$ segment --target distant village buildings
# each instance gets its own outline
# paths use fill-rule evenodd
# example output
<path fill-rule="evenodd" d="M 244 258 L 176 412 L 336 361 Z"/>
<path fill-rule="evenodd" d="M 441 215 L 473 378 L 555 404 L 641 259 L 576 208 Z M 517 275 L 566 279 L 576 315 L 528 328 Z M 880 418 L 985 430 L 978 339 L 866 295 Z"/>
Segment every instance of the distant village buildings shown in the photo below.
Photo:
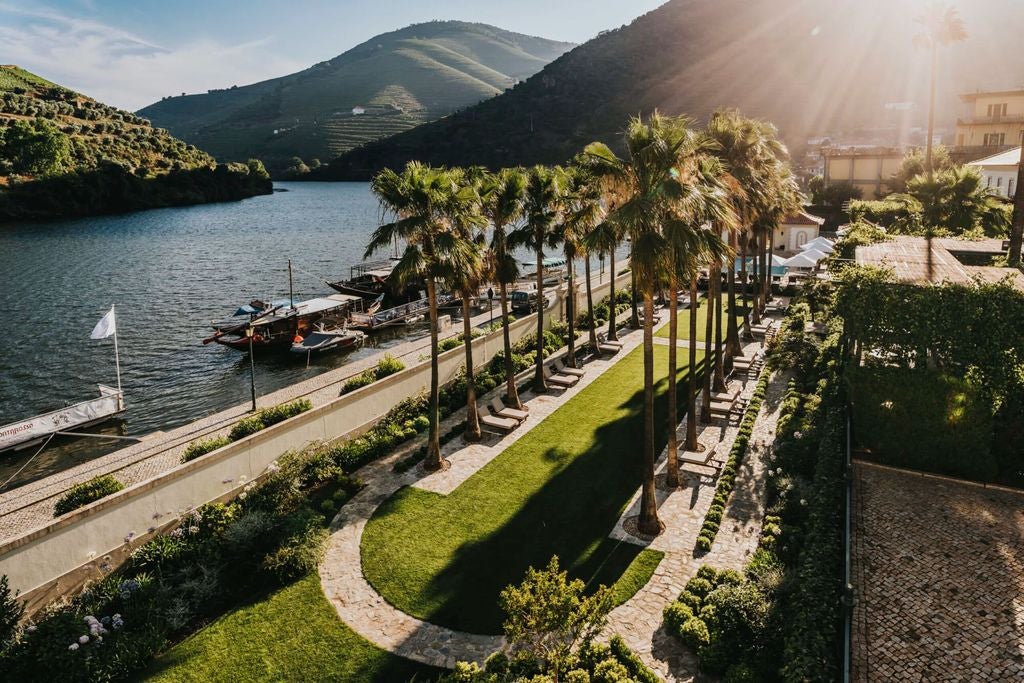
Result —
<path fill-rule="evenodd" d="M 822 150 L 824 165 L 823 177 L 826 186 L 837 184 L 848 184 L 860 189 L 865 200 L 883 197 L 892 191 L 891 180 L 898 170 L 906 151 L 895 147 L 832 147 Z"/>
<path fill-rule="evenodd" d="M 1021 147 L 1015 147 L 1003 152 L 968 163 L 967 165 L 976 169 L 980 172 L 986 185 L 1004 197 L 1013 198 L 1018 188 L 1016 186 L 1021 155 Z"/>
<path fill-rule="evenodd" d="M 969 112 L 966 117 L 958 119 L 955 138 L 957 147 L 986 147 L 995 148 L 1020 145 L 1024 135 L 1024 89 L 1017 90 L 978 92 L 961 95 L 961 100 L 969 106 Z"/>

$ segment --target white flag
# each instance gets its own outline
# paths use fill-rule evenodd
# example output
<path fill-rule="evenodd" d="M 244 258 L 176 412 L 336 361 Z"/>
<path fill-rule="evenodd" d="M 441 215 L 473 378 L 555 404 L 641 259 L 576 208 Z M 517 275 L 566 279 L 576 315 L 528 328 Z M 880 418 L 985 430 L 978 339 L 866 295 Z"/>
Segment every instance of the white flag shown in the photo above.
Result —
<path fill-rule="evenodd" d="M 116 334 L 116 323 L 114 306 L 110 310 L 96 325 L 90 335 L 90 339 L 103 339 Z"/>

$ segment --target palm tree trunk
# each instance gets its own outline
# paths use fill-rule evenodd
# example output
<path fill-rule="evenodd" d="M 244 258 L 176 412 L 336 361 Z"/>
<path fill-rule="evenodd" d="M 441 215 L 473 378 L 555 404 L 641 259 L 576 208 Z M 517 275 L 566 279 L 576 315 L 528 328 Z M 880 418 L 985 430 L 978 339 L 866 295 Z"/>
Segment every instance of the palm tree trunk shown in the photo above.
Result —
<path fill-rule="evenodd" d="M 758 232 L 754 232 L 754 245 L 753 258 L 751 259 L 753 274 L 752 278 L 753 282 L 753 289 L 751 297 L 751 319 L 754 324 L 760 324 L 761 320 L 760 300 L 761 290 L 760 264 L 762 256 L 761 243 L 761 236 Z"/>
<path fill-rule="evenodd" d="M 750 317 L 747 305 L 749 293 L 748 288 L 747 252 L 749 237 L 745 231 L 741 236 L 740 246 L 741 276 L 741 302 L 744 312 L 743 323 L 740 332 L 746 338 L 750 336 Z"/>
<path fill-rule="evenodd" d="M 641 533 L 652 536 L 660 534 L 664 528 L 658 517 L 654 477 L 655 458 L 654 429 L 653 331 L 652 327 L 654 307 L 653 296 L 653 283 L 645 283 L 643 301 L 645 316 L 643 327 L 644 414 L 644 422 L 642 452 L 643 463 L 642 488 L 638 528 Z"/>
<path fill-rule="evenodd" d="M 1018 172 L 1013 201 L 1014 207 L 1010 233 L 1010 240 L 1007 263 L 1011 267 L 1018 267 L 1021 261 L 1021 252 L 1024 241 L 1024 192 L 1021 188 L 1021 183 L 1024 183 L 1024 147 L 1022 147 L 1022 157 L 1018 164 Z"/>
<path fill-rule="evenodd" d="M 724 369 L 724 361 L 725 357 L 722 334 L 722 318 L 723 314 L 722 300 L 721 263 L 716 263 L 715 296 L 714 312 L 715 316 L 715 350 L 714 367 L 713 390 L 717 392 L 722 392 L 726 389 Z"/>
<path fill-rule="evenodd" d="M 471 442 L 479 441 L 482 436 L 477 407 L 474 379 L 474 371 L 472 341 L 472 332 L 470 306 L 470 299 L 467 292 L 463 292 L 462 299 L 463 333 L 466 362 L 465 370 L 467 385 L 467 414 L 464 435 L 465 440 Z"/>
<path fill-rule="evenodd" d="M 763 313 L 768 302 L 772 297 L 771 287 L 772 279 L 770 266 L 772 258 L 772 244 L 774 240 L 774 226 L 768 231 L 766 231 L 764 239 L 763 249 L 760 255 L 762 262 L 762 275 L 764 282 L 763 290 L 761 294 L 761 308 Z"/>
<path fill-rule="evenodd" d="M 499 282 L 499 292 L 502 320 L 503 343 L 506 378 L 506 404 L 514 409 L 522 410 L 523 406 L 518 395 L 518 391 L 515 380 L 515 374 L 510 336 L 508 308 L 507 283 Z"/>
<path fill-rule="evenodd" d="M 639 329 L 640 325 L 638 310 L 638 299 L 636 273 L 631 260 L 631 265 L 630 269 L 631 275 L 631 305 L 632 309 L 631 318 L 631 327 L 634 329 Z"/>
<path fill-rule="evenodd" d="M 596 325 L 596 321 L 594 317 L 594 310 L 592 286 L 592 280 L 590 264 L 590 256 L 588 253 L 585 260 L 586 295 L 589 324 L 589 343 L 594 353 L 597 353 L 598 346 Z"/>
<path fill-rule="evenodd" d="M 428 415 L 429 425 L 427 454 L 424 463 L 425 469 L 432 471 L 444 469 L 446 464 L 441 454 L 439 442 L 439 396 L 438 341 L 438 314 L 435 282 L 432 277 L 428 277 L 426 283 L 427 287 L 430 324 L 431 350 L 431 376 L 428 406 Z"/>
<path fill-rule="evenodd" d="M 728 314 L 726 320 L 727 325 L 726 342 L 726 354 L 730 359 L 741 354 L 742 350 L 739 339 L 739 332 L 735 314 L 737 309 L 736 298 L 735 256 L 728 261 L 727 284 L 727 290 Z M 730 245 L 735 253 L 737 246 L 737 233 L 733 230 L 730 234 Z"/>
<path fill-rule="evenodd" d="M 674 272 L 670 277 L 670 289 L 672 294 L 669 298 L 669 338 L 668 361 L 668 413 L 667 476 L 667 487 L 672 488 L 679 488 L 680 482 L 677 435 L 678 424 L 677 387 L 676 373 L 677 371 L 678 305 L 676 292 L 678 291 L 678 278 Z"/>
<path fill-rule="evenodd" d="M 613 341 L 617 341 L 617 309 L 615 285 L 616 280 L 615 263 L 615 251 L 614 246 L 610 251 L 610 279 L 609 308 L 610 312 L 609 327 L 607 338 Z"/>
<path fill-rule="evenodd" d="M 696 414 L 696 402 L 697 386 L 696 382 L 697 362 L 696 358 L 697 352 L 697 278 L 695 274 L 691 279 L 690 284 L 689 343 L 689 359 L 687 405 L 687 425 L 685 450 L 696 451 L 698 447 L 697 443 Z"/>
<path fill-rule="evenodd" d="M 700 419 L 704 423 L 710 423 L 712 418 L 710 410 L 712 377 L 714 372 L 713 328 L 715 299 L 714 294 L 713 276 L 714 262 L 708 265 L 708 286 L 706 300 L 705 347 L 705 356 L 703 362 L 704 369 L 702 379 L 702 403 Z"/>
<path fill-rule="evenodd" d="M 537 298 L 536 362 L 535 366 L 534 389 L 535 393 L 540 394 L 548 391 L 543 371 L 544 365 L 544 317 L 546 302 L 543 291 L 543 252 L 538 245 L 536 259 L 537 272 L 536 276 Z M 539 244 L 542 239 L 538 236 L 537 240 Z"/>
<path fill-rule="evenodd" d="M 568 281 L 568 295 L 566 303 L 566 313 L 568 321 L 568 334 L 566 360 L 568 366 L 574 368 L 577 366 L 575 349 L 575 336 L 576 338 L 575 325 L 576 310 L 575 301 L 575 284 L 574 255 L 567 253 Z"/>

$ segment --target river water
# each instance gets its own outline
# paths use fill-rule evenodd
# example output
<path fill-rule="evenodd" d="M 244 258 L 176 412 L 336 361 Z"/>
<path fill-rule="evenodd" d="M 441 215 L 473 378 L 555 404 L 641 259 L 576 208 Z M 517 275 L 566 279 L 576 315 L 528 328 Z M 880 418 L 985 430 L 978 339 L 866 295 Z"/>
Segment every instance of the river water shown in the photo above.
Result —
<path fill-rule="evenodd" d="M 96 383 L 117 386 L 113 340 L 90 341 L 91 327 L 116 303 L 122 378 L 127 407 L 123 429 L 134 436 L 173 427 L 242 402 L 249 398 L 249 366 L 246 354 L 218 345 L 203 346 L 199 341 L 210 334 L 209 321 L 229 317 L 237 307 L 255 298 L 288 298 L 287 258 L 293 258 L 296 300 L 332 292 L 316 276 L 338 279 L 348 276 L 350 266 L 359 261 L 378 216 L 378 206 L 365 183 L 279 183 L 277 188 L 289 190 L 242 201 L 49 223 L 0 226 L 0 425 L 96 396 Z M 376 351 L 372 343 L 355 352 L 316 355 L 307 369 L 305 357 L 284 353 L 257 359 L 257 391 L 262 394 L 310 377 Z M 51 446 L 18 480 L 52 472 L 111 449 L 117 445 L 82 439 Z M 0 461 L 0 482 L 7 479 L 32 451 L 4 455 Z M 398 343 L 393 337 L 379 343 Z"/>
<path fill-rule="evenodd" d="M 127 408 L 120 431 L 134 436 L 169 429 L 249 400 L 249 362 L 246 354 L 215 344 L 203 347 L 211 319 L 223 319 L 254 298 L 271 299 L 288 298 L 287 259 L 293 259 L 296 300 L 332 293 L 319 278 L 347 279 L 350 266 L 358 262 L 380 215 L 367 183 L 277 183 L 275 194 L 234 202 L 47 223 L 0 226 L 0 425 L 97 396 L 96 383 L 116 386 L 113 340 L 90 341 L 89 332 L 111 305 L 116 303 L 122 378 Z M 347 353 L 314 355 L 308 368 L 305 357 L 283 352 L 257 358 L 256 389 L 262 395 L 405 341 L 396 335 L 369 337 L 367 346 Z M 124 444 L 87 439 L 65 439 L 47 448 L 9 486 L 17 485 L 66 468 Z M 0 456 L 0 485 L 22 467 L 35 449 Z"/>

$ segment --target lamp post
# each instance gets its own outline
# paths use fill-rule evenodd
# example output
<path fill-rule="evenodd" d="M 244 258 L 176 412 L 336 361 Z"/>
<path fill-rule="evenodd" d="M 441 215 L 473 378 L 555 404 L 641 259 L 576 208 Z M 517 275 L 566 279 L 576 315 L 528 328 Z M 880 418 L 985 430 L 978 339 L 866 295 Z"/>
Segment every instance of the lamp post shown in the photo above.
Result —
<path fill-rule="evenodd" d="M 494 291 L 492 287 L 489 287 L 487 291 L 487 295 L 489 303 L 490 322 L 489 323 L 489 331 L 492 331 L 493 327 L 493 305 Z"/>
<path fill-rule="evenodd" d="M 253 328 L 250 326 L 245 329 L 245 334 L 248 340 L 250 363 L 250 373 L 252 412 L 257 411 L 255 379 L 255 370 L 253 348 L 253 338 L 254 332 Z"/>

